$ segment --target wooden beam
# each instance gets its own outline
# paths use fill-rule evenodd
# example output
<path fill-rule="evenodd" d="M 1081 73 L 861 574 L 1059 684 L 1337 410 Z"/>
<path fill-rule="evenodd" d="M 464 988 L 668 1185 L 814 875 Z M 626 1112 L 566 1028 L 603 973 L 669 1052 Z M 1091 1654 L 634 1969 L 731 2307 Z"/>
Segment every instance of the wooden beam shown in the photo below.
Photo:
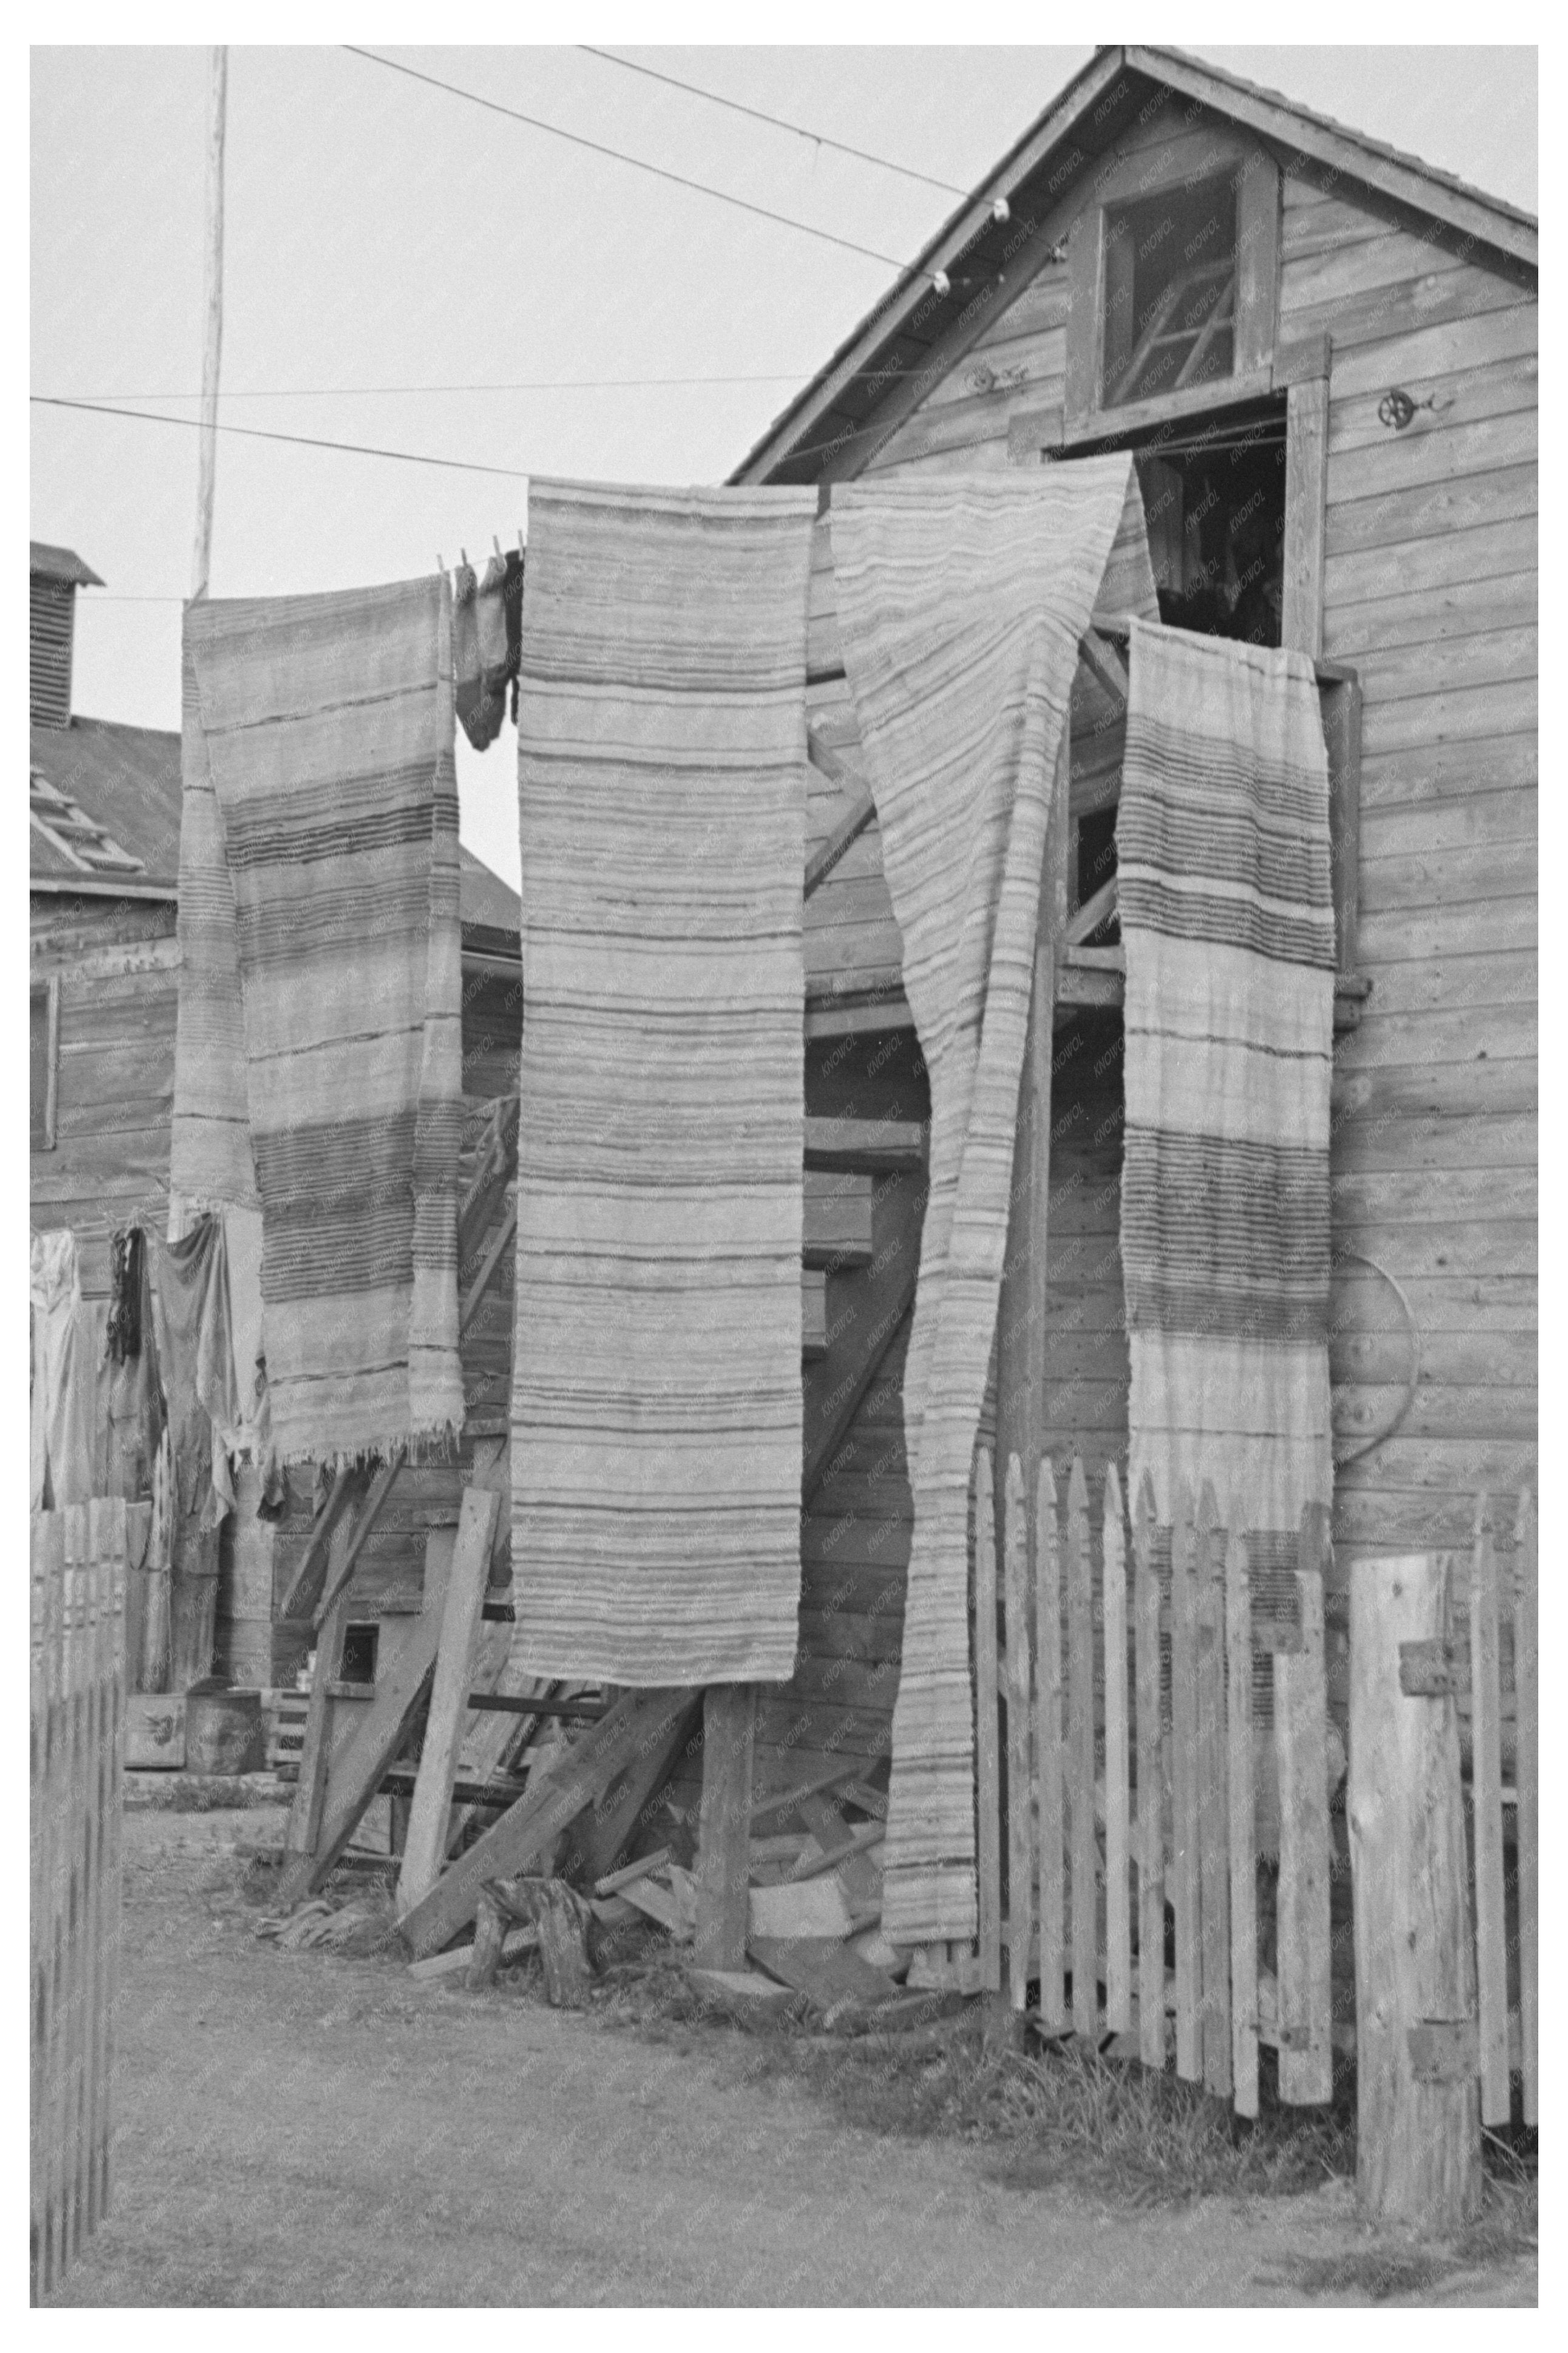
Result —
<path fill-rule="evenodd" d="M 696 1728 L 701 1706 L 701 1694 L 690 1692 L 687 1710 L 664 1722 L 663 1730 L 641 1744 L 624 1769 L 574 1825 L 561 1865 L 563 1873 L 574 1870 L 574 1852 L 580 1858 L 577 1867 L 583 1876 L 596 1880 L 610 1872 L 669 1778 L 683 1748 L 689 1756 L 696 1744 Z"/>
<path fill-rule="evenodd" d="M 803 896 L 808 901 L 876 817 L 874 799 L 868 788 L 862 787 L 835 823 L 827 837 L 809 854 L 805 864 Z"/>
<path fill-rule="evenodd" d="M 1274 1656 L 1275 1741 L 1280 1820 L 1277 1938 L 1280 2047 L 1279 2071 L 1279 2098 L 1289 2105 L 1325 2102 L 1331 2098 L 1330 1862 L 1326 1747 L 1327 1708 L 1323 1621 L 1325 1574 L 1331 1563 L 1327 1511 L 1321 1504 L 1308 1504 L 1303 1514 L 1296 1569 L 1303 1642 L 1299 1653 Z"/>
<path fill-rule="evenodd" d="M 704 1696 L 703 1761 L 696 1873 L 698 1893 L 693 1958 L 700 1968 L 740 1969 L 745 1965 L 750 1875 L 750 1832 L 757 1704 L 756 1683 L 710 1685 Z"/>
<path fill-rule="evenodd" d="M 331 1683 L 335 1676 L 346 1628 L 349 1597 L 343 1585 L 318 1631 L 315 1667 L 308 1703 L 298 1773 L 285 1840 L 286 1852 L 297 1856 L 313 1856 L 319 1836 L 326 1788 L 331 1716 Z M 344 1552 L 353 1535 L 350 1525 L 340 1518 L 332 1541 L 331 1552 Z"/>
<path fill-rule="evenodd" d="M 805 1122 L 805 1166 L 808 1170 L 847 1173 L 917 1169 L 924 1165 L 928 1132 L 924 1123 L 887 1119 L 808 1118 Z"/>
<path fill-rule="evenodd" d="M 1079 658 L 1111 700 L 1125 709 L 1129 692 L 1129 677 L 1127 665 L 1114 643 L 1091 628 L 1084 633 L 1079 644 Z"/>
<path fill-rule="evenodd" d="M 1329 378 L 1325 376 L 1293 383 L 1287 395 L 1287 432 L 1281 646 L 1304 653 L 1316 661 L 1322 652 L 1329 404 Z"/>
<path fill-rule="evenodd" d="M 347 1505 L 356 1493 L 363 1492 L 363 1474 L 354 1468 L 339 1468 L 322 1509 L 312 1524 L 305 1549 L 277 1615 L 287 1620 L 313 1612 L 318 1589 L 327 1567 L 331 1541 Z"/>
<path fill-rule="evenodd" d="M 469 1682 L 500 1498 L 493 1492 L 468 1487 L 462 1495 L 457 1539 L 447 1579 L 430 1704 L 411 1808 L 397 1890 L 397 1910 L 405 1914 L 429 1890 L 444 1863 L 458 1757 L 469 1701 Z"/>
<path fill-rule="evenodd" d="M 1078 946 L 1086 944 L 1090 934 L 1118 911 L 1117 878 L 1112 874 L 1071 917 L 1066 927 L 1063 939 L 1063 947 Z"/>
<path fill-rule="evenodd" d="M 628 1692 L 587 1734 L 535 1777 L 525 1794 L 449 1868 L 401 1924 L 416 1958 L 439 1950 L 473 1919 L 480 1891 L 486 1881 L 525 1872 L 549 1843 L 604 1793 L 641 1751 L 667 1736 L 670 1725 L 690 1709 L 693 1694 L 687 1689 L 665 1688 Z"/>

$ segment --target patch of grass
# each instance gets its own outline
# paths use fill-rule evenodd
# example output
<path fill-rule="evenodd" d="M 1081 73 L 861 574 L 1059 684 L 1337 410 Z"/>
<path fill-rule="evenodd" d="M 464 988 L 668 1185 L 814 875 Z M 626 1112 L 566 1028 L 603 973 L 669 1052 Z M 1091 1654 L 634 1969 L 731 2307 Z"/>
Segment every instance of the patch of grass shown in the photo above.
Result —
<path fill-rule="evenodd" d="M 1429 2299 L 1438 2289 L 1467 2274 L 1497 2272 L 1531 2258 L 1538 2242 L 1538 2196 L 1534 2180 L 1510 2181 L 1489 2172 L 1482 2217 L 1455 2239 L 1441 2242 L 1391 2239 L 1328 2256 L 1289 2258 L 1276 2266 L 1273 2278 L 1308 2298 L 1345 2297 L 1373 2304 L 1411 2297 Z"/>

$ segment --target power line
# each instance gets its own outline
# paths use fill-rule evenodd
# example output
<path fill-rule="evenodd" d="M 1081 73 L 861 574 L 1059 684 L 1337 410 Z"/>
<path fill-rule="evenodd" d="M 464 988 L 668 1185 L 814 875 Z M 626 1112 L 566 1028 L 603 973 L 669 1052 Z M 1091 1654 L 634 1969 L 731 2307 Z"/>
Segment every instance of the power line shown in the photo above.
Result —
<path fill-rule="evenodd" d="M 515 383 L 302 386 L 233 390 L 224 387 L 223 400 L 417 395 L 497 394 L 547 390 L 748 385 L 799 382 L 812 372 L 809 368 L 768 374 L 522 380 Z M 185 390 L 109 391 L 74 396 L 82 401 L 109 402 L 125 400 L 199 399 L 199 392 Z"/>
<path fill-rule="evenodd" d="M 219 422 L 216 429 L 227 434 L 395 460 L 524 480 L 530 479 L 526 470 L 451 459 L 433 455 Z M 169 416 L 154 411 L 121 407 L 83 400 L 37 395 L 28 396 L 32 405 L 44 405 L 74 411 L 173 425 L 196 430 L 203 429 L 198 418 Z"/>
<path fill-rule="evenodd" d="M 970 193 L 963 188 L 720 94 L 593 45 L 578 44 L 584 52 L 733 111 L 780 129 L 821 146 L 829 148 L 941 191 L 961 196 Z"/>
<path fill-rule="evenodd" d="M 714 198 L 743 211 L 900 270 L 907 266 L 901 259 L 768 208 L 567 130 L 363 47 L 345 43 L 348 52 L 514 121 L 690 190 Z"/>

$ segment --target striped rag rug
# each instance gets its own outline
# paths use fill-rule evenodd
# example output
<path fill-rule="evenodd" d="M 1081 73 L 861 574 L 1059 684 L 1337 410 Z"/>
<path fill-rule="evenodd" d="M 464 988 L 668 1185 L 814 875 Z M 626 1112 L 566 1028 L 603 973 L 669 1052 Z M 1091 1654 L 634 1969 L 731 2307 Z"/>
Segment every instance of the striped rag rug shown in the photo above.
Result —
<path fill-rule="evenodd" d="M 899 1943 L 971 1938 L 975 1931 L 973 1746 L 968 1604 L 968 1506 L 973 1455 L 994 1335 L 1006 1240 L 1016 1129 L 1052 786 L 1079 649 L 1115 544 L 1142 545 L 1142 564 L 1120 568 L 1121 594 L 1139 610 L 1157 609 L 1145 543 L 1121 527 L 1139 493 L 1130 458 L 1121 454 L 1025 472 L 926 480 L 912 477 L 834 490 L 830 525 L 844 657 L 880 826 L 887 882 L 902 934 L 904 984 L 931 1079 L 930 1187 L 903 1400 L 914 1512 L 900 1686 L 894 1709 L 883 1927 Z"/>
<path fill-rule="evenodd" d="M 462 1110 L 458 835 L 449 607 L 444 581 L 438 577 L 346 594 L 192 604 L 185 612 L 184 790 L 179 918 L 182 955 L 172 1168 L 176 1222 L 196 1207 L 260 1203 L 262 1334 L 275 1441 L 284 1461 L 357 1461 L 405 1442 L 416 1451 L 446 1442 L 463 1422 L 456 1276 L 457 1162 Z"/>
<path fill-rule="evenodd" d="M 519 707 L 524 980 L 511 1455 L 516 1659 L 531 1672 L 641 1686 L 788 1678 L 795 1661 L 800 1560 L 805 617 L 814 491 L 617 489 L 533 479 Z"/>
<path fill-rule="evenodd" d="M 1133 1493 L 1149 1470 L 1162 1519 L 1171 1518 L 1177 1484 L 1211 1481 L 1228 1525 L 1251 1531 L 1294 1532 L 1307 1502 L 1332 1502 L 1327 1324 L 1330 1285 L 1329 1140 L 1334 950 L 1327 759 L 1313 670 L 1304 656 L 1137 625 L 1132 631 L 1127 742 L 1117 831 L 1121 923 L 1125 950 L 1125 1133 L 1121 1229 L 1131 1352 L 1130 1468 Z"/>

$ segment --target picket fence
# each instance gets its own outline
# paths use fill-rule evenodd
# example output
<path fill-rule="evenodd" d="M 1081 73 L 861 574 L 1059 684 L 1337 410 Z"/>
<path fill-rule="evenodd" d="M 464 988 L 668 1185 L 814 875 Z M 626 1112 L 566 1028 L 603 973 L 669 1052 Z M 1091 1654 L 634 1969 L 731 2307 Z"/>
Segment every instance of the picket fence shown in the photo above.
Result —
<path fill-rule="evenodd" d="M 107 2210 L 110 2184 L 110 2088 L 120 1914 L 121 1754 L 125 1700 L 124 1624 L 127 1558 L 145 1552 L 147 1506 L 113 1499 L 33 1515 L 30 1542 L 31 1908 L 30 1920 L 31 2129 L 30 2271 L 34 2303 L 51 2291 Z"/>
<path fill-rule="evenodd" d="M 1145 2065 L 1165 2067 L 1172 2038 L 1176 2074 L 1258 2115 L 1259 2042 L 1276 2046 L 1280 2099 L 1300 2105 L 1331 2097 L 1327 1708 L 1322 1632 L 1328 1514 L 1317 1505 L 1304 1513 L 1291 1569 L 1268 1562 L 1267 1607 L 1254 1607 L 1253 1539 L 1222 1527 L 1212 1488 L 1177 1496 L 1173 1525 L 1160 1528 L 1147 1478 L 1134 1504 L 1130 1542 L 1117 1471 L 1108 1469 L 1097 1564 L 1083 1464 L 1074 1460 L 1062 1499 L 1051 1462 L 1040 1462 L 1032 1520 L 1017 1457 L 1006 1468 L 998 1548 L 992 1462 L 982 1451 L 974 1474 L 980 1982 L 1007 1994 L 1016 2011 L 1037 1979 L 1040 2027 L 1047 2033 L 1127 2037 Z M 1255 1661 L 1270 1655 L 1279 1824 L 1274 1972 L 1260 1970 L 1254 1723 Z M 1165 1966 L 1167 1900 L 1174 1921 L 1173 1972 Z"/>

